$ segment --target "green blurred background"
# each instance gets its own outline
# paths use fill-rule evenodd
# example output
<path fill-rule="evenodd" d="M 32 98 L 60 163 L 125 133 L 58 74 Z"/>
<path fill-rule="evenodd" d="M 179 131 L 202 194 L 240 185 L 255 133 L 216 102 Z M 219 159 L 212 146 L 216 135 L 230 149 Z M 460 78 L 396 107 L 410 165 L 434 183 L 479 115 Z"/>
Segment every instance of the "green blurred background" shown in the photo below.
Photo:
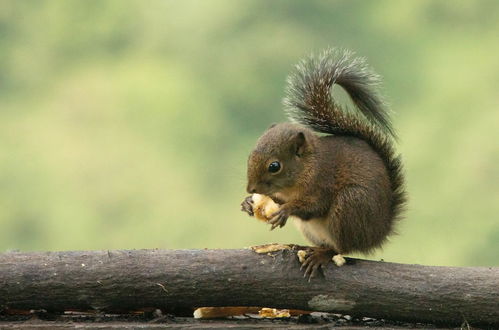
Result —
<path fill-rule="evenodd" d="M 347 47 L 368 58 L 369 63 L 384 77 L 384 91 L 394 111 L 393 121 L 401 139 L 398 147 L 405 160 L 410 201 L 406 219 L 399 226 L 399 235 L 371 258 L 399 262 L 448 265 L 499 265 L 499 1 L 486 1 L 220 1 L 16 1 L 0 0 L 0 249 L 45 250 L 144 248 L 235 248 L 270 242 L 306 243 L 292 224 L 275 231 L 239 211 L 239 204 L 245 195 L 246 157 L 260 134 L 272 123 L 286 120 L 281 107 L 285 78 L 299 58 L 329 46 Z"/>

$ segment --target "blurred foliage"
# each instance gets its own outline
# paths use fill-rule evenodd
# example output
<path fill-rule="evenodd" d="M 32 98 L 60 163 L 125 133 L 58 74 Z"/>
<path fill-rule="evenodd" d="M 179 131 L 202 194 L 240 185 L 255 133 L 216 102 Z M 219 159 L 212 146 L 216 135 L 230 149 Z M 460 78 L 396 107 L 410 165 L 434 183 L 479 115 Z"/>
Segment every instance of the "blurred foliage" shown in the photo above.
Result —
<path fill-rule="evenodd" d="M 499 44 L 499 1 L 285 1 L 243 0 L 181 1 L 76 1 L 0 0 L 0 249 L 43 250 L 138 248 L 234 248 L 270 242 L 306 243 L 292 225 L 273 231 L 239 211 L 239 204 L 245 195 L 246 157 L 258 137 L 270 123 L 285 120 L 281 105 L 286 75 L 300 58 L 331 45 L 349 48 L 368 58 L 371 65 L 384 77 L 384 92 L 390 101 L 406 166 L 410 203 L 406 220 L 400 223 L 398 235 L 372 258 L 411 263 L 451 265 L 499 265 Z"/>

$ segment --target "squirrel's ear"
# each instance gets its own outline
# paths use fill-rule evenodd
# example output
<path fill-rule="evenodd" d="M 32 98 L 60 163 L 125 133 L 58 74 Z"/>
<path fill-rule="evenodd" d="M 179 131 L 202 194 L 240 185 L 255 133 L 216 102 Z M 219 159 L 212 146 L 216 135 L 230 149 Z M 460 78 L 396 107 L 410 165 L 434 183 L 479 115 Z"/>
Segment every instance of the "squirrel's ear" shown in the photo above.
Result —
<path fill-rule="evenodd" d="M 278 123 L 273 123 L 267 128 L 270 129 L 276 126 L 277 124 Z"/>
<path fill-rule="evenodd" d="M 302 156 L 304 152 L 306 144 L 306 141 L 305 136 L 303 132 L 300 132 L 296 134 L 294 144 L 296 156 Z"/>

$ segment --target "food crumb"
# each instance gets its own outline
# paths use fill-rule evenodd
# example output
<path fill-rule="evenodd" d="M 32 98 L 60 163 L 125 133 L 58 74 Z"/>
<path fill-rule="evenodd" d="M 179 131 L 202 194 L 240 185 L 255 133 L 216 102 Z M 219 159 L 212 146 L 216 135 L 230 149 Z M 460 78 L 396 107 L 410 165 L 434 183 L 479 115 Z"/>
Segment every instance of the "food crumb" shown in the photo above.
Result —
<path fill-rule="evenodd" d="M 343 266 L 345 263 L 346 262 L 344 258 L 341 254 L 337 254 L 332 257 L 332 261 L 339 267 Z"/>
<path fill-rule="evenodd" d="M 259 312 L 259 316 L 263 318 L 287 318 L 291 317 L 289 310 L 286 309 L 280 310 L 273 308 L 262 308 Z"/>
<path fill-rule="evenodd" d="M 298 251 L 297 252 L 297 256 L 299 260 L 300 263 L 302 263 L 306 260 L 307 252 L 304 250 L 300 250 Z"/>

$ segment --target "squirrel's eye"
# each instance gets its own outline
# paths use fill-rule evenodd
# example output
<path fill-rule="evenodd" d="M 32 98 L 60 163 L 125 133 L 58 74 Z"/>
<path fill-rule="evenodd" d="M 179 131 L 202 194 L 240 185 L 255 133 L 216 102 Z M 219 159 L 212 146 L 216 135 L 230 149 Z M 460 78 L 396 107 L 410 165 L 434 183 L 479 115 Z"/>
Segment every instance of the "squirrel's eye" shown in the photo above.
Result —
<path fill-rule="evenodd" d="M 268 168 L 269 172 L 273 173 L 277 173 L 281 168 L 281 164 L 277 161 L 273 161 L 275 162 L 270 163 Z"/>

